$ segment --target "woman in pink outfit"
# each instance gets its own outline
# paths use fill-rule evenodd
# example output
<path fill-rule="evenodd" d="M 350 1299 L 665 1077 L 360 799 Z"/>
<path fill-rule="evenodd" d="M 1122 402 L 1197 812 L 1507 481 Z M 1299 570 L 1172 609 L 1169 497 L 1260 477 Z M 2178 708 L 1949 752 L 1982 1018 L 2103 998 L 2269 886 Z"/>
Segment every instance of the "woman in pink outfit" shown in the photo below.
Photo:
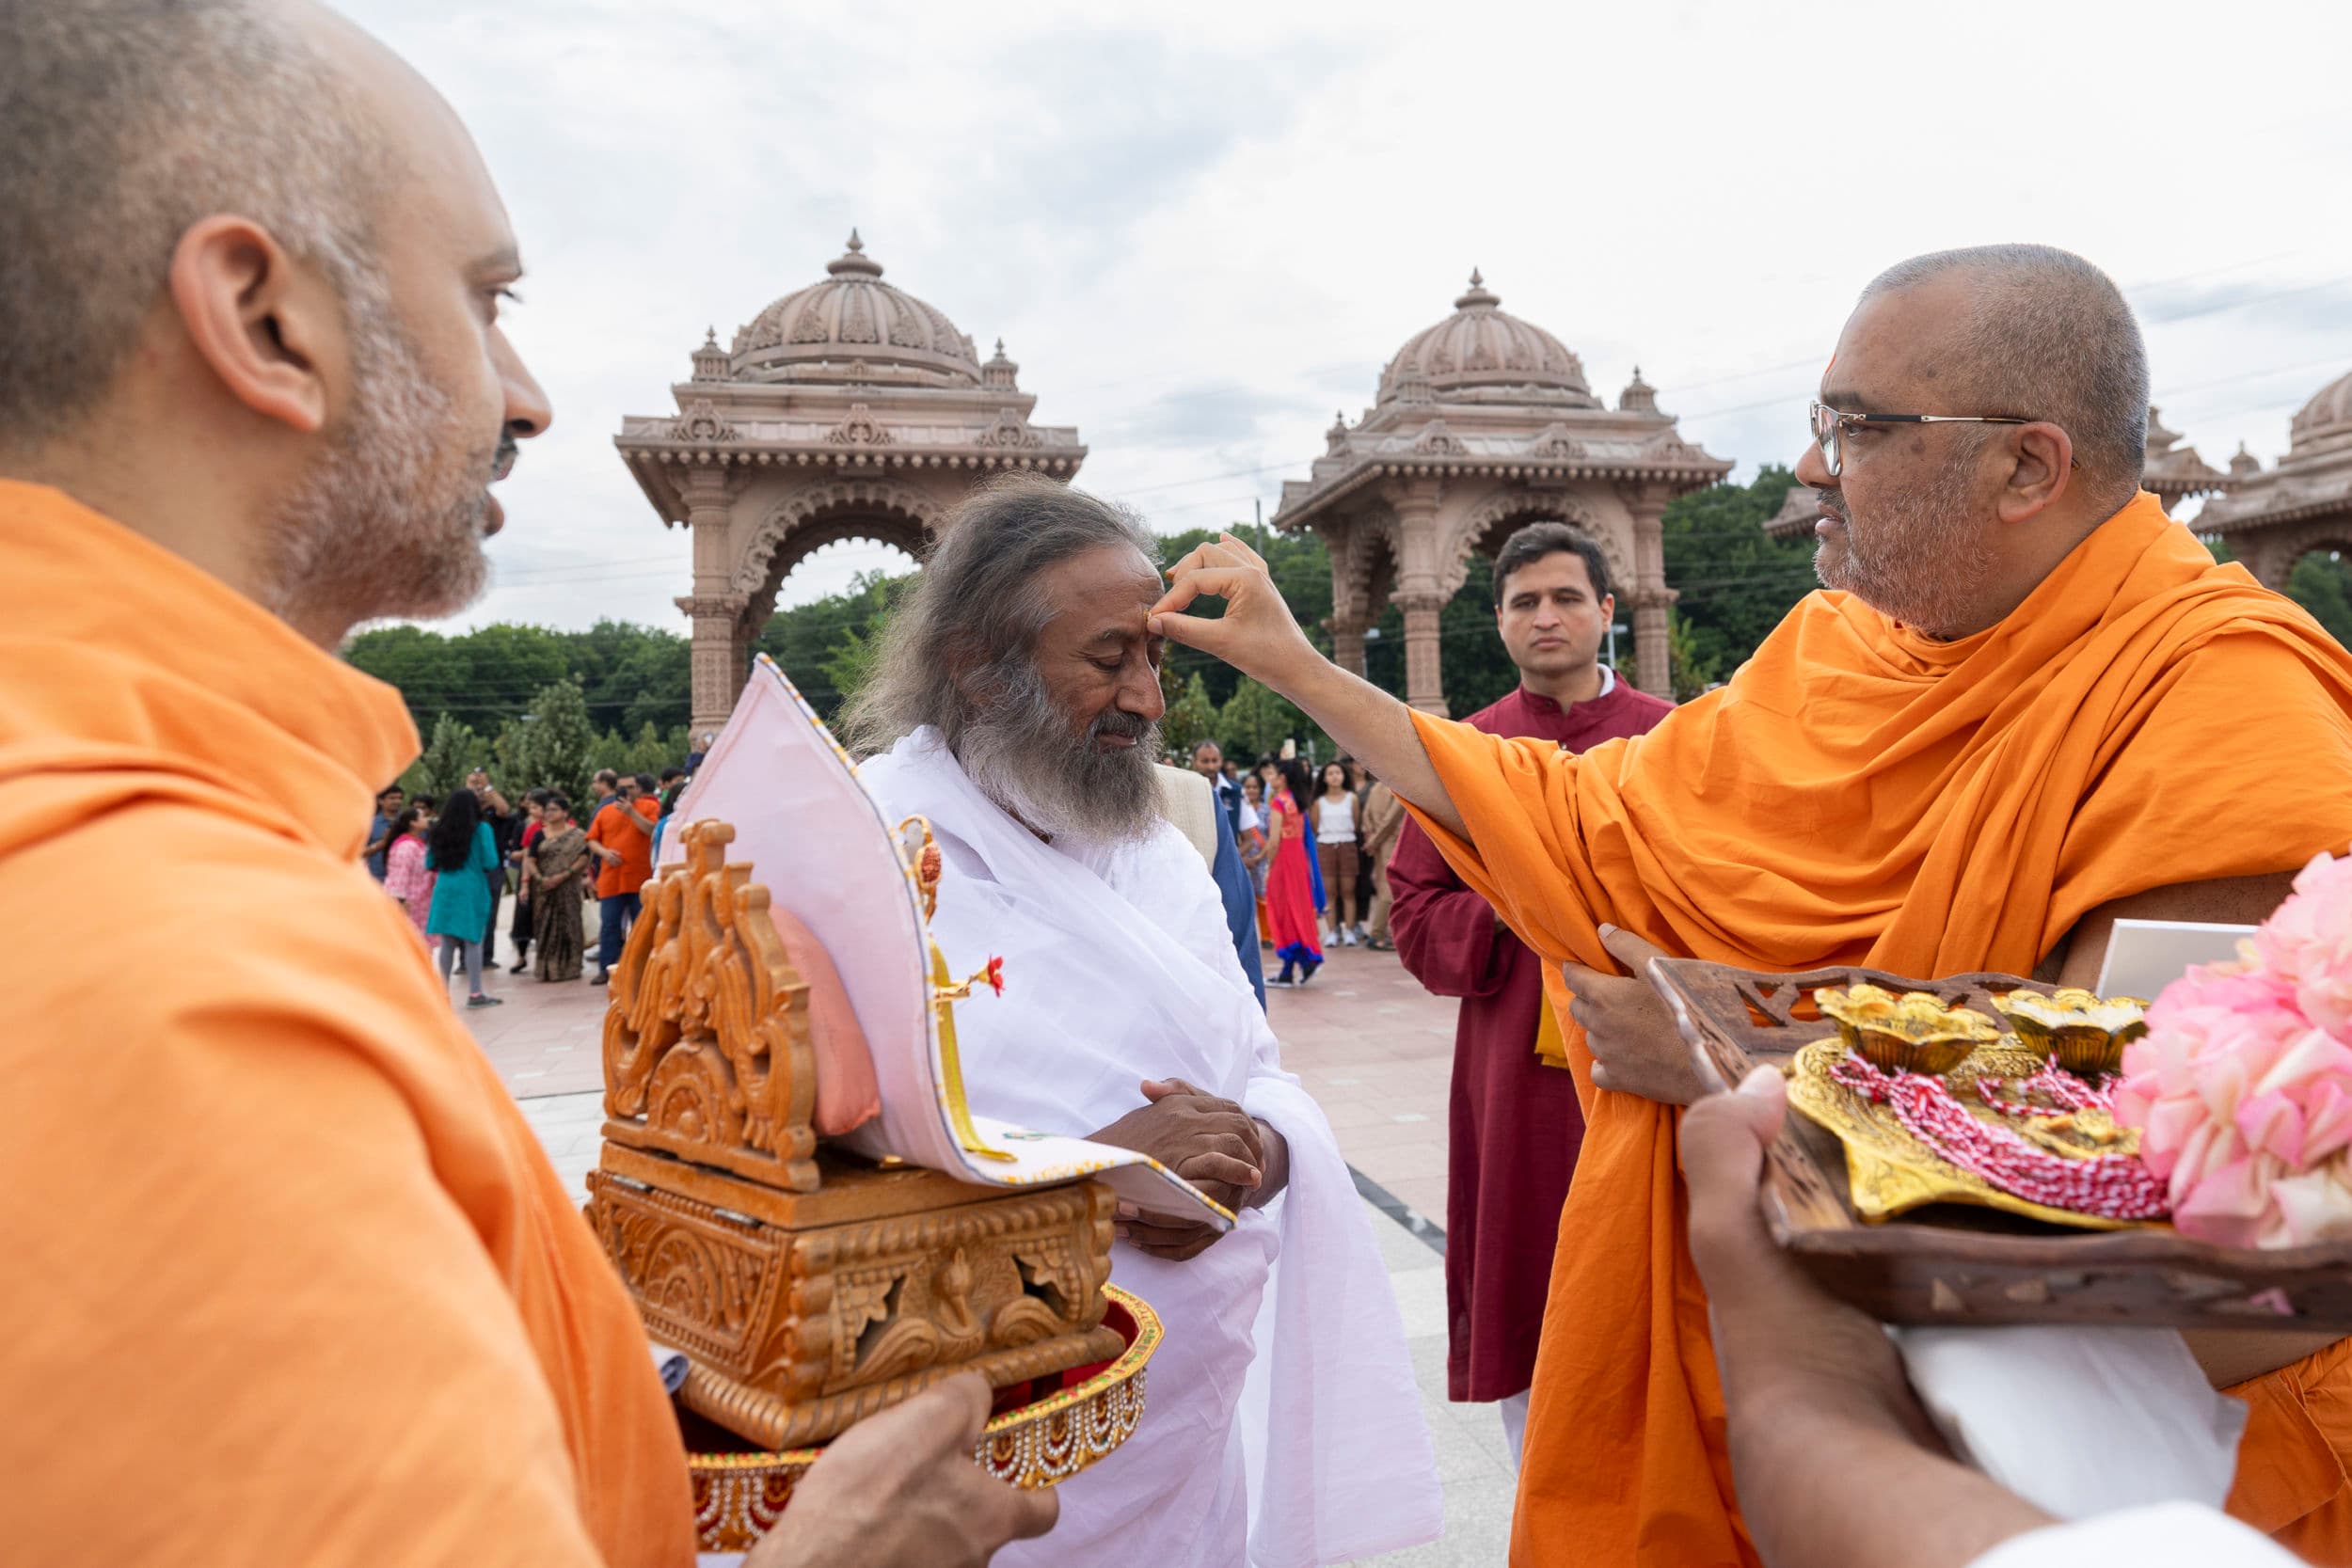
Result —
<path fill-rule="evenodd" d="M 1292 759 L 1282 764 L 1284 786 L 1270 802 L 1268 838 L 1271 848 L 1265 900 L 1272 941 L 1282 966 L 1279 975 L 1265 982 L 1271 987 L 1291 987 L 1308 983 L 1325 959 L 1317 927 L 1309 831 L 1300 801 L 1311 795 L 1311 783 L 1304 764 Z"/>
<path fill-rule="evenodd" d="M 384 885 L 386 892 L 402 904 L 430 951 L 438 940 L 423 931 L 437 876 L 426 864 L 426 834 L 432 820 L 413 805 L 401 812 L 390 830 Z"/>

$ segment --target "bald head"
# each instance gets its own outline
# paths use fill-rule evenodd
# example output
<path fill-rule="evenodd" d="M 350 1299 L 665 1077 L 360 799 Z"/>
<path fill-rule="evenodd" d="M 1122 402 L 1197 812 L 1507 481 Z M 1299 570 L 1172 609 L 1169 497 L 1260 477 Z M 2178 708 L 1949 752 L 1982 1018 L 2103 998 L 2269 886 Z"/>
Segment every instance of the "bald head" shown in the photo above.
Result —
<path fill-rule="evenodd" d="M 355 25 L 308 0 L 0 0 L 0 475 L 52 485 L 210 573 L 326 646 L 364 620 L 446 615 L 472 598 L 488 571 L 482 543 L 503 520 L 490 488 L 550 414 L 500 325 L 521 264 L 502 201 L 456 113 L 413 70 Z"/>
<path fill-rule="evenodd" d="M 1931 287 L 1953 294 L 1956 309 L 1942 313 L 1941 341 L 1931 345 L 1949 393 L 1942 412 L 2012 416 L 2049 420 L 2068 432 L 2082 483 L 2116 507 L 2137 486 L 2144 459 L 2149 381 L 2145 344 L 2130 308 L 2110 277 L 2084 259 L 2057 247 L 2025 243 L 1967 247 L 1917 256 L 1886 269 L 1862 292 L 1865 305 L 1879 296 Z"/>
<path fill-rule="evenodd" d="M 29 447 L 71 425 L 101 400 L 132 353 L 144 321 L 164 292 L 173 246 L 192 223 L 208 213 L 236 212 L 265 227 L 290 252 L 341 281 L 365 261 L 386 177 L 384 141 L 354 119 L 335 53 L 350 51 L 357 31 L 319 11 L 246 0 L 13 0 L 0 10 L 0 230 L 11 236 L 0 257 L 0 440 Z"/>

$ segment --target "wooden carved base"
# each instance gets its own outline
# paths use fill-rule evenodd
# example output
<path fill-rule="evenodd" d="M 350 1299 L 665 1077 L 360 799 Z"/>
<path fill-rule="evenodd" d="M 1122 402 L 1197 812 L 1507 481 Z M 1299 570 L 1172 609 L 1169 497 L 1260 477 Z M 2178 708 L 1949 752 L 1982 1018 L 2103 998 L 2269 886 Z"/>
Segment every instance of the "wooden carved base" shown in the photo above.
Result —
<path fill-rule="evenodd" d="M 679 1397 L 688 1407 L 755 1443 L 779 1449 L 827 1440 L 855 1422 L 959 1370 L 977 1370 L 998 1387 L 1118 1355 L 1121 1338 L 1104 1323 L 1113 1200 L 1108 1188 L 1091 1182 L 1034 1193 L 1000 1193 L 918 1169 L 881 1170 L 818 1154 L 822 1179 L 816 1190 L 792 1193 L 610 1141 L 591 1179 L 588 1216 L 636 1298 L 653 1338 L 687 1352 L 693 1365 Z"/>

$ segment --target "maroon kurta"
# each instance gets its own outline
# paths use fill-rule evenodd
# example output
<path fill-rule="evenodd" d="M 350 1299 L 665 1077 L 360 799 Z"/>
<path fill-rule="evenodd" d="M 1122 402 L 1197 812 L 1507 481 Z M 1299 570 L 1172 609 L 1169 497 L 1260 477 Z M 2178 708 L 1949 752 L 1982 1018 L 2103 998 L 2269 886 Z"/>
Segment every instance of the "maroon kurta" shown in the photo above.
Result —
<path fill-rule="evenodd" d="M 1489 906 L 1448 868 L 1423 831 L 1408 819 L 1389 866 L 1392 935 L 1405 967 L 1434 993 L 1461 997 L 1451 1091 L 1446 1272 L 1450 1331 L 1449 1398 L 1491 1402 L 1531 1386 L 1559 1221 L 1585 1125 L 1569 1071 L 1543 1064 L 1535 1053 L 1541 1002 L 1540 963 L 1534 954 L 1498 923 Z M 1653 728 L 1672 705 L 1619 682 L 1609 694 L 1567 707 L 1520 689 L 1466 721 L 1492 735 L 1554 739 L 1572 752 Z"/>

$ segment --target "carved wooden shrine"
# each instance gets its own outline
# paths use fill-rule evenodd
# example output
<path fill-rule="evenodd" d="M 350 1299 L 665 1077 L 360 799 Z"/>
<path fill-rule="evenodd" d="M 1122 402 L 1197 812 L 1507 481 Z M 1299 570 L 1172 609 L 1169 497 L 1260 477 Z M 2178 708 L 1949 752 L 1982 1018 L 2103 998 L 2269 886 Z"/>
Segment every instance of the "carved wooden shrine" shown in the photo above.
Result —
<path fill-rule="evenodd" d="M 769 912 L 769 891 L 725 857 L 733 827 L 701 821 L 684 828 L 685 862 L 644 888 L 644 908 L 613 976 L 603 1040 L 607 1119 L 601 1166 L 589 1177 L 588 1217 L 636 1298 L 653 1338 L 687 1353 L 692 1365 L 679 1397 L 688 1407 L 751 1441 L 778 1449 L 813 1444 L 958 1370 L 978 1370 L 997 1387 L 1118 1355 L 1123 1341 L 1104 1321 L 1114 1200 L 1099 1182 L 1009 1194 L 916 1167 L 882 1167 L 824 1145 L 810 1125 L 818 1068 L 811 1043 L 808 982 Z"/>

